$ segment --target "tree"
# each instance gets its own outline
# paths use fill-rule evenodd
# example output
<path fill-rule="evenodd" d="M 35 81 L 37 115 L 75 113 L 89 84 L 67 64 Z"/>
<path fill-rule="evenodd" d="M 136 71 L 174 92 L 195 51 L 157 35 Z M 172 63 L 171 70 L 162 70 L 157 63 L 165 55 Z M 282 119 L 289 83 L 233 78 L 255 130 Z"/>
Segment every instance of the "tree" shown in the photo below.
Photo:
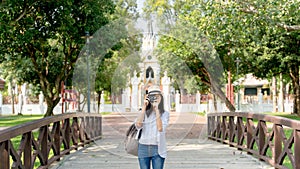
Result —
<path fill-rule="evenodd" d="M 16 75 L 19 82 L 27 82 L 35 85 L 39 85 L 44 95 L 48 107 L 45 116 L 49 116 L 53 114 L 54 107 L 59 103 L 61 86 L 62 82 L 71 74 L 85 41 L 82 37 L 87 30 L 92 34 L 102 26 L 110 22 L 108 17 L 114 10 L 114 5 L 112 1 L 86 0 L 70 0 L 60 1 L 50 0 L 46 1 L 40 0 L 24 0 L 22 1 L 8 0 L 2 2 L 0 19 L 1 23 L 0 41 L 1 59 L 3 63 L 8 62 L 15 66 L 12 73 Z"/>
<path fill-rule="evenodd" d="M 151 1 L 146 1 L 153 4 L 150 9 L 163 9 L 163 16 L 171 14 L 173 18 L 184 20 L 191 24 L 208 37 L 214 47 L 217 51 L 226 71 L 234 72 L 234 61 L 238 56 L 242 60 L 240 68 L 241 75 L 252 72 L 258 77 L 269 78 L 277 76 L 281 73 L 292 80 L 293 90 L 295 96 L 294 103 L 294 113 L 300 114 L 299 65 L 299 48 L 298 50 L 300 24 L 299 11 L 298 9 L 300 1 L 287 1 L 283 0 L 271 1 L 209 1 L 189 0 L 185 2 L 175 0 L 171 3 L 164 0 L 158 4 Z M 157 6 L 163 2 L 164 6 Z"/>
<path fill-rule="evenodd" d="M 92 35 L 94 36 L 82 51 L 81 56 L 78 61 L 72 78 L 73 84 L 82 94 L 87 93 L 87 58 L 88 57 L 89 68 L 90 84 L 91 93 L 97 92 L 98 96 L 98 108 L 100 105 L 100 96 L 103 91 L 113 95 L 120 94 L 122 88 L 124 88 L 127 84 L 127 74 L 136 70 L 139 57 L 131 57 L 131 55 L 135 55 L 135 51 L 139 49 L 140 44 L 138 41 L 140 37 L 138 32 L 133 25 L 137 17 L 136 8 L 136 2 L 132 0 L 121 0 L 116 2 L 115 12 L 110 17 L 112 21 L 108 24 L 102 27 Z M 122 64 L 126 64 L 126 66 L 122 68 Z M 88 50 L 88 56 L 86 55 Z"/>
<path fill-rule="evenodd" d="M 140 62 L 140 58 L 138 53 L 135 51 L 138 51 L 140 47 L 139 35 L 136 36 L 124 38 L 111 49 L 103 58 L 98 66 L 98 69 L 96 75 L 95 90 L 98 94 L 98 99 L 103 91 L 108 91 L 112 95 L 118 95 L 122 94 L 122 89 L 126 88 L 128 84 L 128 76 L 132 77 L 134 70 L 139 71 L 138 63 Z M 100 100 L 97 101 L 100 103 Z"/>
<path fill-rule="evenodd" d="M 185 89 L 190 93 L 196 93 L 196 91 L 200 91 L 202 93 L 207 92 L 207 88 L 209 81 L 204 77 L 202 69 L 206 69 L 200 59 L 195 56 L 195 54 L 191 48 L 187 46 L 182 42 L 175 38 L 162 35 L 159 40 L 158 46 L 158 50 L 156 50 L 158 60 L 161 66 L 162 72 L 166 71 L 173 80 L 180 90 L 181 94 L 185 94 Z"/>
<path fill-rule="evenodd" d="M 175 37 L 175 41 L 180 42 L 173 46 L 173 38 L 169 38 L 161 43 L 162 50 L 175 53 L 180 58 L 187 64 L 195 77 L 193 78 L 199 80 L 197 84 L 205 85 L 210 88 L 210 92 L 218 96 L 226 105 L 230 111 L 235 111 L 235 107 L 231 103 L 225 95 L 221 88 L 224 81 L 224 70 L 223 65 L 224 60 L 221 56 L 219 57 L 214 48 L 216 46 L 212 45 L 214 41 L 210 39 L 210 36 L 207 36 L 206 32 L 202 30 L 200 26 L 192 20 L 201 20 L 195 16 L 190 18 L 189 19 L 188 15 L 194 12 L 196 16 L 202 13 L 196 10 L 194 11 L 194 7 L 191 7 L 192 2 L 186 4 L 180 1 L 175 1 L 172 5 L 166 1 L 164 1 L 163 5 L 159 7 L 160 3 L 152 3 L 152 1 L 146 1 L 151 4 L 155 6 L 150 7 L 150 12 L 159 8 L 163 12 L 160 12 L 163 17 L 170 18 L 169 27 L 166 31 L 170 33 L 166 35 L 170 37 Z M 164 12 L 164 8 L 166 9 Z"/>
<path fill-rule="evenodd" d="M 239 12 L 239 17 L 243 19 L 243 28 L 240 34 L 244 36 L 236 45 L 237 53 L 235 54 L 244 56 L 244 66 L 242 71 L 246 73 L 250 71 L 258 77 L 266 78 L 279 77 L 281 73 L 287 79 L 292 82 L 294 97 L 294 108 L 293 113 L 300 115 L 300 90 L 299 86 L 300 82 L 299 76 L 300 54 L 298 45 L 300 41 L 299 36 L 300 26 L 299 10 L 295 10 L 300 6 L 300 1 L 288 1 L 281 0 L 279 1 L 261 1 L 242 3 L 236 3 L 232 2 L 229 6 L 233 6 L 235 10 Z"/>

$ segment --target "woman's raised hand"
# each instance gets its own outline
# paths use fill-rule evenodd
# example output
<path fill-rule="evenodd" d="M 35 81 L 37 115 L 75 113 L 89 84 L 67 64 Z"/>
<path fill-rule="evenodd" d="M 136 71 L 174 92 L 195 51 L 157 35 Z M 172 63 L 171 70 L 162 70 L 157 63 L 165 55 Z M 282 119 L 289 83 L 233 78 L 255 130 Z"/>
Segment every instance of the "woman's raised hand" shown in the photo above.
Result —
<path fill-rule="evenodd" d="M 155 111 L 158 110 L 158 104 L 159 104 L 156 100 L 152 103 L 153 107 L 153 108 Z"/>
<path fill-rule="evenodd" d="M 146 107 L 149 103 L 149 100 L 148 99 L 144 99 L 144 104 L 142 104 Z"/>

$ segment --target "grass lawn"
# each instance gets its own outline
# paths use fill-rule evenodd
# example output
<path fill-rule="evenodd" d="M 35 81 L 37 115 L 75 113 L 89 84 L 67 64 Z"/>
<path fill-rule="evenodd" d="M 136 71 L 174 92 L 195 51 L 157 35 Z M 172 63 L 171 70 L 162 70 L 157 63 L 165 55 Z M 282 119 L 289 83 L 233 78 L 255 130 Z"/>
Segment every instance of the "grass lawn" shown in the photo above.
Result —
<path fill-rule="evenodd" d="M 12 115 L 10 116 L 0 116 L 0 127 L 11 127 L 15 126 L 28 122 L 39 119 L 43 118 L 43 115 Z M 16 150 L 19 147 L 22 136 L 21 135 L 16 137 L 15 137 L 11 139 L 13 146 Z M 34 169 L 35 168 L 37 168 L 40 164 L 39 160 L 36 160 Z M 36 131 L 34 132 L 33 133 L 35 138 L 39 137 L 38 136 L 38 132 Z M 10 162 L 12 165 L 12 158 L 10 158 Z"/>
<path fill-rule="evenodd" d="M 288 113 L 265 113 L 265 114 L 274 116 L 278 116 L 287 118 L 295 120 L 300 120 L 300 117 L 294 114 Z"/>
<path fill-rule="evenodd" d="M 13 115 L 9 116 L 0 116 L 0 127 L 10 127 L 18 125 L 35 120 L 43 118 L 43 115 Z"/>

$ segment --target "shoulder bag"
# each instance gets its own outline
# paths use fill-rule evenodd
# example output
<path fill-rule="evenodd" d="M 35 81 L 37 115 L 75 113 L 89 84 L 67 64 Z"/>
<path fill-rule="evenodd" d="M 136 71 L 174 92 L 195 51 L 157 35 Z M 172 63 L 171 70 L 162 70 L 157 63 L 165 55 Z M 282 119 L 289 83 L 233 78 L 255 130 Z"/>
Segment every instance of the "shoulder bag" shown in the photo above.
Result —
<path fill-rule="evenodd" d="M 141 136 L 142 130 L 143 129 L 137 129 L 134 123 L 129 127 L 129 128 L 126 133 L 125 144 L 125 151 L 129 154 L 136 156 L 138 156 L 138 142 Z"/>

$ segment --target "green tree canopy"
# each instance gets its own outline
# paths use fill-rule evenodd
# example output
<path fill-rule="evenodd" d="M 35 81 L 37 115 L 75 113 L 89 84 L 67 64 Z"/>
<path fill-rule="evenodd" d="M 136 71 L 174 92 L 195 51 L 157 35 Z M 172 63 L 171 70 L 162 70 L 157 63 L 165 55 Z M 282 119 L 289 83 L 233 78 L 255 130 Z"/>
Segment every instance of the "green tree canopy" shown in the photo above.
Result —
<path fill-rule="evenodd" d="M 85 41 L 82 37 L 87 30 L 92 34 L 102 26 L 109 22 L 109 17 L 113 12 L 115 7 L 113 1 L 85 0 L 76 1 L 72 0 L 57 1 L 53 0 L 44 1 L 42 0 L 24 0 L 20 1 L 10 0 L 1 2 L 1 12 L 0 21 L 1 25 L 0 38 L 1 54 L 0 58 L 10 71 L 17 78 L 19 82 L 27 82 L 35 85 L 39 85 L 45 97 L 48 108 L 46 114 L 48 116 L 53 114 L 53 109 L 60 100 L 60 91 L 62 82 L 70 75 L 77 60 Z"/>
<path fill-rule="evenodd" d="M 294 101 L 294 113 L 300 114 L 299 65 L 299 42 L 300 20 L 298 7 L 300 2 L 295 0 L 291 1 L 280 0 L 256 1 L 212 1 L 190 0 L 185 1 L 177 0 L 172 1 L 164 0 L 158 1 L 149 1 L 145 2 L 150 6 L 145 9 L 149 13 L 156 11 L 159 17 L 169 20 L 171 24 L 177 24 L 178 20 L 183 20 L 192 25 L 206 36 L 217 51 L 218 55 L 221 60 L 225 70 L 235 73 L 235 61 L 237 57 L 241 58 L 240 69 L 241 74 L 254 73 L 256 76 L 265 78 L 275 76 L 281 73 L 286 75 L 292 81 L 295 98 Z M 168 45 L 169 41 L 161 45 Z M 186 33 L 182 30 L 182 34 Z M 174 47 L 175 49 L 181 45 Z"/>

